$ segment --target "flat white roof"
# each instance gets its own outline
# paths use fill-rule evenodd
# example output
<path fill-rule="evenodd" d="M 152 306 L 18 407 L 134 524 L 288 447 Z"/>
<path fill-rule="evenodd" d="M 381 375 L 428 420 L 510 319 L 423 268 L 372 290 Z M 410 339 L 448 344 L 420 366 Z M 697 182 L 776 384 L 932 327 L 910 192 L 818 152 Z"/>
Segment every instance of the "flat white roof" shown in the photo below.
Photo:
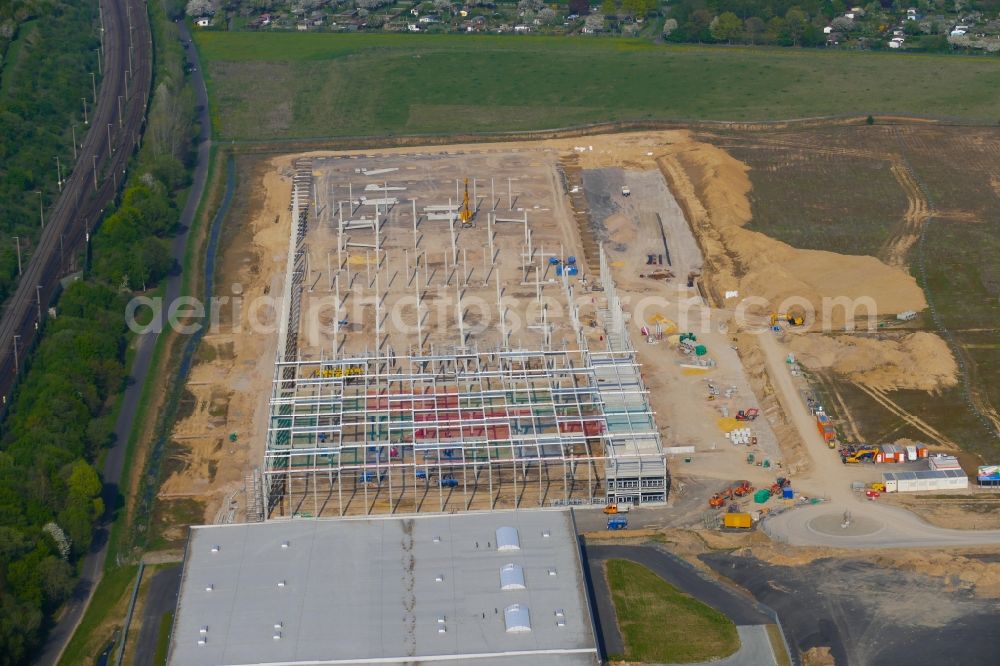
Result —
<path fill-rule="evenodd" d="M 252 524 L 196 527 L 191 530 L 168 663 L 175 666 L 293 665 L 302 664 L 410 664 L 429 660 L 445 664 L 574 666 L 600 663 L 572 516 L 569 509 L 538 510 L 344 519 L 304 519 Z M 519 568 L 524 587 L 504 590 L 499 572 L 510 563 Z M 498 551 L 496 538 L 501 527 L 514 530 L 520 549 Z"/>

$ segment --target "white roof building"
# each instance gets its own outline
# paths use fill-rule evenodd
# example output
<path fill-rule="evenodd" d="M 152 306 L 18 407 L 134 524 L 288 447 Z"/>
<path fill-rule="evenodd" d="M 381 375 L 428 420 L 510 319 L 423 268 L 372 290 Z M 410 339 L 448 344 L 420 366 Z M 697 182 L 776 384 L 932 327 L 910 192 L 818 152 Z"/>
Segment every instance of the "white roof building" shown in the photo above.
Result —
<path fill-rule="evenodd" d="M 415 664 L 495 666 L 596 666 L 600 660 L 573 517 L 569 509 L 538 510 L 335 519 L 284 520 L 250 524 L 195 527 L 191 529 L 168 660 L 171 666 Z"/>

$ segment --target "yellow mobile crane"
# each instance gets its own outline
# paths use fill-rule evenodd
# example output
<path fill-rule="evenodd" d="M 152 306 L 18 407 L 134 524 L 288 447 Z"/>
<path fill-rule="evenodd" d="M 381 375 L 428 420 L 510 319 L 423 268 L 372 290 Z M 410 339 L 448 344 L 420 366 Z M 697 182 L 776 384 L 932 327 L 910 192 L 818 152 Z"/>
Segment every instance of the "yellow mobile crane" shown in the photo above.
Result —
<path fill-rule="evenodd" d="M 465 178 L 464 182 L 465 186 L 463 202 L 462 206 L 459 211 L 459 216 L 463 228 L 473 227 L 472 220 L 474 213 L 470 207 L 469 195 L 468 178 Z"/>

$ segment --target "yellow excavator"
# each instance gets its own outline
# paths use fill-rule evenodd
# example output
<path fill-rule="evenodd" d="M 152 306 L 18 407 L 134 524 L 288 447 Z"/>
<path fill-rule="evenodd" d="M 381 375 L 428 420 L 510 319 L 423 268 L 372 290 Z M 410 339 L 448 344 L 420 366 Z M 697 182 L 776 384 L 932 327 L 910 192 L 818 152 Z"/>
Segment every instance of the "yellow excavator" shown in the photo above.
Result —
<path fill-rule="evenodd" d="M 776 326 L 779 320 L 784 321 L 792 326 L 801 326 L 805 323 L 803 317 L 786 313 L 780 313 L 772 312 L 770 316 L 771 326 Z"/>
<path fill-rule="evenodd" d="M 463 228 L 468 228 L 473 227 L 472 220 L 474 213 L 470 207 L 469 192 L 469 183 L 468 178 L 465 178 L 464 184 L 465 184 L 463 204 L 459 211 L 459 217 Z"/>
<path fill-rule="evenodd" d="M 845 452 L 842 456 L 842 462 L 845 464 L 852 464 L 866 462 L 873 462 L 876 455 L 881 451 L 877 448 L 873 447 L 867 447 L 865 448 L 860 448 Z"/>

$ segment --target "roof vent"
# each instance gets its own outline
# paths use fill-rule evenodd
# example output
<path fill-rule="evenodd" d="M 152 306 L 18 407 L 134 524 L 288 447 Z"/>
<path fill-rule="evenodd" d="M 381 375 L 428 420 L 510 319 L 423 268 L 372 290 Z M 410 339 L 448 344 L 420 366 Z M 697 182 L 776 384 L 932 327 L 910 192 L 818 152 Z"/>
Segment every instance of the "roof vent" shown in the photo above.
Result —
<path fill-rule="evenodd" d="M 500 576 L 501 590 L 516 590 L 525 589 L 525 584 L 523 568 L 519 565 L 514 563 L 509 563 L 500 568 Z"/>
<path fill-rule="evenodd" d="M 278 580 L 277 586 L 280 588 L 282 588 L 286 586 L 286 581 L 284 580 L 280 580 L 279 582 Z"/>
<path fill-rule="evenodd" d="M 433 542 L 436 543 L 440 543 L 441 541 L 441 537 L 439 536 L 434 536 L 433 538 Z"/>
<path fill-rule="evenodd" d="M 443 582 L 444 579 L 443 574 L 439 574 L 435 576 L 435 582 Z"/>
<path fill-rule="evenodd" d="M 203 635 L 206 634 L 207 634 L 208 630 L 209 627 L 206 625 L 199 630 L 199 633 Z"/>
<path fill-rule="evenodd" d="M 204 637 L 200 637 L 197 642 L 198 645 L 203 646 L 207 644 L 207 639 Z"/>
<path fill-rule="evenodd" d="M 286 549 L 290 547 L 290 542 L 288 541 L 284 541 L 283 543 L 282 541 L 281 547 L 282 549 Z"/>
<path fill-rule="evenodd" d="M 504 619 L 507 633 L 522 633 L 531 631 L 529 610 L 527 606 L 522 604 L 514 604 L 504 608 Z"/>
<path fill-rule="evenodd" d="M 544 530 L 542 533 L 542 537 L 545 538 L 550 538 L 551 534 L 552 533 L 548 530 Z"/>
<path fill-rule="evenodd" d="M 218 545 L 213 545 L 211 548 L 211 552 L 213 553 L 217 553 L 220 551 L 221 547 Z"/>
<path fill-rule="evenodd" d="M 518 533 L 516 528 L 508 526 L 504 526 L 496 529 L 496 536 L 497 550 L 501 551 L 520 550 L 519 539 Z"/>
<path fill-rule="evenodd" d="M 443 625 L 441 625 L 437 630 L 439 634 L 443 634 L 446 633 L 447 630 L 445 626 Z"/>
<path fill-rule="evenodd" d="M 274 623 L 273 628 L 277 630 L 279 630 L 283 628 L 283 622 L 279 621 L 279 622 Z"/>
<path fill-rule="evenodd" d="M 210 592 L 214 590 L 214 584 L 210 584 L 205 588 L 206 592 Z"/>
<path fill-rule="evenodd" d="M 446 620 L 446 615 L 442 615 L 437 618 L 437 623 L 440 624 L 444 624 Z"/>
<path fill-rule="evenodd" d="M 552 568 L 548 569 L 548 575 L 551 576 L 555 576 L 557 575 L 557 571 L 555 568 Z"/>
<path fill-rule="evenodd" d="M 273 634 L 273 640 L 277 641 L 278 640 L 282 639 L 282 634 L 279 630 Z"/>

